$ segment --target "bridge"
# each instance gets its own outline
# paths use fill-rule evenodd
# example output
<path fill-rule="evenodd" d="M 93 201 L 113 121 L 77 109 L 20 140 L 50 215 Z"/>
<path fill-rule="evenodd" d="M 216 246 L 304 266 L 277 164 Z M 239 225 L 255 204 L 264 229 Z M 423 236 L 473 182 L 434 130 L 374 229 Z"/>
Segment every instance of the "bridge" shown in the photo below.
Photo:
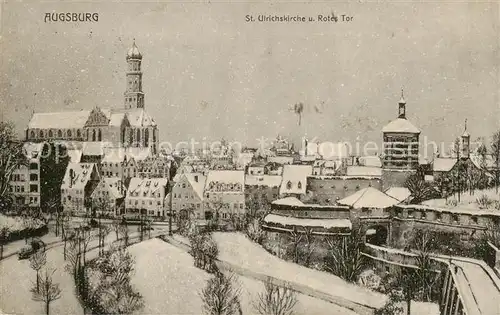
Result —
<path fill-rule="evenodd" d="M 432 267 L 438 273 L 440 268 L 446 270 L 443 283 L 439 304 L 442 315 L 500 315 L 500 278 L 498 273 L 483 261 L 469 258 L 448 256 L 435 254 L 430 254 L 434 263 Z M 382 265 L 389 269 L 402 267 L 407 268 L 417 268 L 416 258 L 417 254 L 392 248 L 383 247 L 370 244 L 365 244 L 371 251 L 363 254 L 370 259 L 374 260 L 378 265 Z"/>

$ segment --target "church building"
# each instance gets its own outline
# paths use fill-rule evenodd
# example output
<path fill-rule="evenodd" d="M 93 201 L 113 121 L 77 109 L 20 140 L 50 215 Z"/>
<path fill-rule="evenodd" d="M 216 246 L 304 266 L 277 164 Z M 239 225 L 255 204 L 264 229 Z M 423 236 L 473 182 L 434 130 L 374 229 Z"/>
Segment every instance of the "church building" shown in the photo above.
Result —
<path fill-rule="evenodd" d="M 151 155 L 156 155 L 158 151 L 158 127 L 155 121 L 145 110 L 145 95 L 142 89 L 142 72 L 141 68 L 142 56 L 134 41 L 126 56 L 126 61 L 128 66 L 126 74 L 126 87 L 124 95 L 124 103 L 122 108 L 110 108 L 106 109 L 96 106 L 91 110 L 79 110 L 43 113 L 34 113 L 29 123 L 26 132 L 26 140 L 36 142 L 55 140 L 90 142 L 106 142 L 112 147 L 137 147 L 149 149 Z"/>

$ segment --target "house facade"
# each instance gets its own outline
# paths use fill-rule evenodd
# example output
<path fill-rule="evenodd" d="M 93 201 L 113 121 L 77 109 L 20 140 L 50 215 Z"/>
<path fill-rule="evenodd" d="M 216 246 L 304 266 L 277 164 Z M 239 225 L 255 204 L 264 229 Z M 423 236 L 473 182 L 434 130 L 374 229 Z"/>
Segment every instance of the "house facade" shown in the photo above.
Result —
<path fill-rule="evenodd" d="M 164 178 L 143 178 L 135 177 L 130 179 L 125 200 L 125 216 L 129 218 L 140 218 L 140 216 L 145 216 L 161 218 L 165 216 L 164 206 L 165 198 L 167 191 L 168 179 Z"/>
<path fill-rule="evenodd" d="M 92 193 L 99 183 L 101 177 L 98 171 L 96 163 L 69 163 L 61 186 L 61 203 L 64 211 L 71 214 L 80 215 L 91 215 L 91 197 Z"/>
<path fill-rule="evenodd" d="M 224 220 L 228 220 L 232 214 L 241 215 L 245 214 L 245 196 L 244 192 L 245 184 L 245 175 L 243 170 L 212 170 L 208 172 L 204 190 L 205 198 L 205 219 L 210 220 L 216 216 L 220 219 Z"/>
<path fill-rule="evenodd" d="M 102 177 L 99 183 L 92 193 L 91 195 L 93 211 L 97 216 L 117 217 L 118 216 L 124 214 L 124 207 L 125 187 L 120 177 Z"/>

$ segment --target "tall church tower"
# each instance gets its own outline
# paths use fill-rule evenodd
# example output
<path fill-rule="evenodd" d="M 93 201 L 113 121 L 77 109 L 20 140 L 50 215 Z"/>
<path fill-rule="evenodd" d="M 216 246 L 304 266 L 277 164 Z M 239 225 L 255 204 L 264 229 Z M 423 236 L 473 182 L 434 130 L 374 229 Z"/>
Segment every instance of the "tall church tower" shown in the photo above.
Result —
<path fill-rule="evenodd" d="M 124 103 L 125 109 L 144 108 L 144 94 L 142 90 L 142 76 L 141 67 L 142 55 L 139 51 L 136 45 L 134 40 L 132 47 L 128 51 L 126 58 L 128 66 L 128 69 L 126 75 L 127 84 L 126 89 L 124 96 L 125 101 Z"/>

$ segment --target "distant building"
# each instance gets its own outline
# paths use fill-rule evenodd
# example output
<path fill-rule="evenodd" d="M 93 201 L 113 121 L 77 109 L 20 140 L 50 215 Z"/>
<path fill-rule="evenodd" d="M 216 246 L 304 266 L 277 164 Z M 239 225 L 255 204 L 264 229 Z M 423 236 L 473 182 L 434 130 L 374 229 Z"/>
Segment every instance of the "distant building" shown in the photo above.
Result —
<path fill-rule="evenodd" d="M 91 194 L 97 186 L 100 180 L 100 175 L 98 171 L 96 163 L 69 163 L 61 186 L 61 203 L 65 212 L 78 215 L 90 215 L 91 199 Z"/>
<path fill-rule="evenodd" d="M 179 176 L 172 189 L 172 208 L 174 217 L 192 215 L 197 219 L 205 219 L 204 206 L 204 195 L 203 193 L 207 177 L 200 173 L 184 173 Z M 165 199 L 165 206 L 167 211 L 170 210 L 170 192 Z"/>
<path fill-rule="evenodd" d="M 382 190 L 382 185 L 381 176 L 319 176 L 313 175 L 307 177 L 307 198 L 308 202 L 315 203 L 322 205 L 332 205 L 336 204 L 337 200 L 342 199 L 357 192 L 358 191 L 369 187 L 373 187 L 379 190 Z"/>
<path fill-rule="evenodd" d="M 399 113 L 398 118 L 392 121 L 382 128 L 383 136 L 384 155 L 383 160 L 383 185 L 385 189 L 395 186 L 404 186 L 405 181 L 410 175 L 415 174 L 419 164 L 419 140 L 420 130 L 407 120 L 406 115 L 406 102 L 402 94 L 399 103 Z"/>
<path fill-rule="evenodd" d="M 313 175 L 317 175 L 330 176 L 336 175 L 342 167 L 342 161 L 338 160 L 315 160 L 313 164 Z"/>
<path fill-rule="evenodd" d="M 247 174 L 250 175 L 264 175 L 265 173 L 265 162 L 261 161 L 263 162 L 254 162 L 249 164 L 247 170 Z"/>
<path fill-rule="evenodd" d="M 246 175 L 245 180 L 245 200 L 247 211 L 253 211 L 266 210 L 270 208 L 271 203 L 279 198 L 279 191 L 282 179 L 282 176 L 272 175 Z"/>
<path fill-rule="evenodd" d="M 278 135 L 272 146 L 270 150 L 275 156 L 292 156 L 294 152 L 293 153 L 293 149 L 288 140 L 280 135 Z"/>
<path fill-rule="evenodd" d="M 40 113 L 33 113 L 26 131 L 26 140 L 35 142 L 57 140 L 97 142 L 108 142 L 115 146 L 127 146 L 150 148 L 153 155 L 158 154 L 158 128 L 156 122 L 145 110 L 144 93 L 142 89 L 142 73 L 141 69 L 142 55 L 134 42 L 126 56 L 128 68 L 126 75 L 127 86 L 124 95 L 124 108 L 118 108 L 104 109 L 97 107 L 91 110 L 83 110 Z"/>
<path fill-rule="evenodd" d="M 233 214 L 241 215 L 245 213 L 245 197 L 244 193 L 245 183 L 245 176 L 244 171 L 236 170 L 212 170 L 208 172 L 204 191 L 205 197 L 205 220 L 211 220 L 215 215 L 219 215 L 219 219 L 225 220 L 230 219 L 230 215 Z"/>
<path fill-rule="evenodd" d="M 312 174 L 312 165 L 285 165 L 283 169 L 283 175 L 281 185 L 279 190 L 280 198 L 289 197 L 295 197 L 299 200 L 305 198 L 306 192 L 307 181 L 307 177 Z"/>
<path fill-rule="evenodd" d="M 99 183 L 92 193 L 91 195 L 93 210 L 97 216 L 102 215 L 110 217 L 118 216 L 124 214 L 124 207 L 125 187 L 121 177 L 102 177 Z"/>
<path fill-rule="evenodd" d="M 21 165 L 13 170 L 9 182 L 9 191 L 12 195 L 14 204 L 18 207 L 25 208 L 39 208 L 41 204 L 41 198 L 40 194 L 41 188 L 40 182 L 41 174 L 41 167 L 42 161 L 41 157 L 45 143 L 44 142 L 38 143 L 28 143 L 28 142 L 23 145 L 27 159 L 27 165 Z"/>
<path fill-rule="evenodd" d="M 135 177 L 130 179 L 125 200 L 126 217 L 131 218 L 138 218 L 142 215 L 159 218 L 165 216 L 164 210 L 165 206 L 164 204 L 167 191 L 168 179 L 164 178 L 141 178 Z"/>

